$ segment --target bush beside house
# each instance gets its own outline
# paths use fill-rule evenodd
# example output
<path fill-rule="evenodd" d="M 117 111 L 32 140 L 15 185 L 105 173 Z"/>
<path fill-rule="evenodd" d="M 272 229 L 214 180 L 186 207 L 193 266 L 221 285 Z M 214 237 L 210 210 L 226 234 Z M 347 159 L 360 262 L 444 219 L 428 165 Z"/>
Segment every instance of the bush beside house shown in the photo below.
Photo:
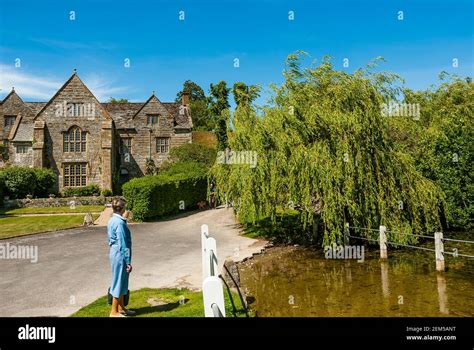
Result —
<path fill-rule="evenodd" d="M 56 183 L 56 175 L 50 169 L 38 168 L 14 167 L 7 167 L 0 172 L 0 182 L 2 182 L 4 186 L 4 195 L 10 196 L 12 198 L 24 198 L 28 195 L 40 197 L 47 197 L 53 190 Z"/>
<path fill-rule="evenodd" d="M 197 203 L 206 200 L 207 188 L 207 177 L 205 165 L 195 162 L 183 162 L 173 164 L 164 172 L 158 175 L 149 176 L 133 179 L 122 186 L 123 194 L 127 202 L 127 206 L 133 213 L 135 219 L 140 221 L 152 218 L 175 213 L 196 207 Z"/>

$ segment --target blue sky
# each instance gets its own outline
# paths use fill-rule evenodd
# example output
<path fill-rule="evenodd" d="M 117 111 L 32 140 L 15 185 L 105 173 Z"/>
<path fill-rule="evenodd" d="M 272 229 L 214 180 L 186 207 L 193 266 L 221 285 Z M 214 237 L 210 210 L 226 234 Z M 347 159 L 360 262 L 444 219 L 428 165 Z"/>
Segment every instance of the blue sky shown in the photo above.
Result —
<path fill-rule="evenodd" d="M 162 101 L 172 101 L 185 80 L 190 79 L 201 85 L 207 93 L 210 84 L 224 79 L 231 84 L 238 81 L 265 86 L 281 82 L 285 57 L 296 50 L 308 51 L 313 59 L 319 60 L 323 55 L 331 55 L 335 68 L 353 71 L 377 56 L 383 56 L 387 61 L 381 68 L 401 74 L 405 78 L 407 86 L 415 89 L 426 88 L 437 81 L 437 74 L 443 70 L 465 76 L 472 76 L 474 71 L 473 52 L 474 1 L 404 0 L 353 1 L 332 0 L 328 1 L 235 0 L 206 1 L 202 0 L 114 1 L 103 0 L 33 1 L 0 1 L 0 97 L 4 97 L 13 85 L 25 101 L 47 101 L 77 67 L 80 76 L 101 101 L 111 96 L 128 98 L 133 101 L 145 101 L 154 89 Z M 343 68 L 343 58 L 349 58 L 349 68 Z M 179 11 L 184 11 L 185 21 L 179 21 Z M 288 20 L 288 11 L 294 11 L 294 20 Z M 457 68 L 451 65 L 454 57 L 460 62 Z M 240 67 L 234 68 L 234 58 L 239 58 Z M 404 19 L 398 21 L 398 11 L 403 11 Z M 124 61 L 130 58 L 130 68 L 124 67 Z M 75 21 L 70 20 L 70 11 L 75 11 Z M 14 67 L 17 58 L 21 59 L 21 67 Z"/>

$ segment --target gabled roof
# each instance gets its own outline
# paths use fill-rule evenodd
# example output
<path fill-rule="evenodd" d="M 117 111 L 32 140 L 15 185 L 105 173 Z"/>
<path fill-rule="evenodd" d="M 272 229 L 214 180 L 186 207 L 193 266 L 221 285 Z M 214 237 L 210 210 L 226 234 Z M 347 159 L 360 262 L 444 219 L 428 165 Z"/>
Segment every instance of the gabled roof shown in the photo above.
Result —
<path fill-rule="evenodd" d="M 139 110 L 143 107 L 144 103 L 143 102 L 131 103 L 102 103 L 102 106 L 107 110 L 114 121 L 117 128 L 122 129 L 126 129 L 133 128 L 133 122 L 132 118 L 137 112 Z"/>
<path fill-rule="evenodd" d="M 134 115 L 132 118 L 133 120 L 141 111 L 151 100 L 156 99 L 158 103 L 163 104 L 156 96 L 154 92 L 153 93 L 141 107 Z"/>
<path fill-rule="evenodd" d="M 46 102 L 24 102 L 24 103 L 27 107 L 31 109 L 34 115 L 35 117 L 41 109 L 48 103 Z"/>
<path fill-rule="evenodd" d="M 5 97 L 1 103 L 2 104 L 8 100 L 11 96 L 15 95 L 20 101 L 24 103 L 20 96 L 17 94 L 14 88 L 15 87 L 13 87 L 9 94 Z"/>
<path fill-rule="evenodd" d="M 192 128 L 192 119 L 188 109 L 186 109 L 184 114 L 180 114 L 181 103 L 177 102 L 161 102 L 154 93 L 144 102 L 110 103 L 100 103 L 93 94 L 78 76 L 75 71 L 48 102 L 24 102 L 13 88 L 0 104 L 2 104 L 13 95 L 17 96 L 20 101 L 32 112 L 35 120 L 54 100 L 65 88 L 71 82 L 74 77 L 77 77 L 86 90 L 95 98 L 106 117 L 114 121 L 117 129 L 129 129 L 134 128 L 133 120 L 150 101 L 154 99 L 163 106 L 174 120 L 174 129 L 188 129 Z M 29 134 L 28 127 L 22 128 L 22 135 Z M 18 138 L 27 138 L 21 137 Z"/>
<path fill-rule="evenodd" d="M 104 112 L 104 116 L 108 118 L 108 119 L 112 119 L 108 112 L 107 111 L 100 103 L 95 96 L 78 76 L 76 71 L 74 70 L 73 74 L 70 77 L 53 96 L 40 110 L 36 115 L 34 118 L 34 121 L 55 99 L 65 88 L 72 80 L 76 77 L 84 87 L 95 99 L 102 108 Z"/>

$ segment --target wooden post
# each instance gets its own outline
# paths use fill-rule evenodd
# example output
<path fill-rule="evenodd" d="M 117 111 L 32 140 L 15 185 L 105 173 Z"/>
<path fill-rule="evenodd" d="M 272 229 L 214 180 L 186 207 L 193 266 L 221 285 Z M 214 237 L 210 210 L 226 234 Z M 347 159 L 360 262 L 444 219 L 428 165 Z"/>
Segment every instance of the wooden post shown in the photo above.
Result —
<path fill-rule="evenodd" d="M 387 259 L 388 257 L 386 239 L 386 227 L 384 226 L 380 226 L 379 229 L 379 238 L 380 254 L 380 258 L 383 259 Z"/>
<path fill-rule="evenodd" d="M 435 252 L 436 260 L 436 270 L 439 271 L 443 271 L 445 270 L 444 251 L 444 245 L 442 240 L 443 238 L 443 233 L 441 232 L 435 232 L 435 246 L 436 254 Z"/>

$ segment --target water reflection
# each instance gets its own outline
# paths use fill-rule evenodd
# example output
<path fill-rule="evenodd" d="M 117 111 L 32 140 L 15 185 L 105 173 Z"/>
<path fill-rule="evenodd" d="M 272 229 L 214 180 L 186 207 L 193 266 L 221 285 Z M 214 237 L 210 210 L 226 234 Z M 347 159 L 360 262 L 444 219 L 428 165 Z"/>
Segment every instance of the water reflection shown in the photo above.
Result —
<path fill-rule="evenodd" d="M 474 262 L 470 261 L 448 263 L 447 272 L 437 272 L 435 262 L 432 256 L 411 251 L 390 251 L 387 259 L 380 260 L 376 250 L 366 250 L 366 259 L 362 264 L 354 260 L 336 260 L 326 259 L 322 253 L 295 247 L 276 247 L 264 254 L 248 261 L 240 267 L 241 280 L 247 294 L 255 298 L 255 302 L 251 305 L 259 316 L 447 316 L 474 316 Z"/>
<path fill-rule="evenodd" d="M 443 272 L 438 272 L 437 277 L 438 301 L 439 299 L 439 309 L 440 313 L 447 314 L 449 314 L 449 310 L 447 304 L 447 291 L 446 293 L 447 288 L 446 279 Z"/>

